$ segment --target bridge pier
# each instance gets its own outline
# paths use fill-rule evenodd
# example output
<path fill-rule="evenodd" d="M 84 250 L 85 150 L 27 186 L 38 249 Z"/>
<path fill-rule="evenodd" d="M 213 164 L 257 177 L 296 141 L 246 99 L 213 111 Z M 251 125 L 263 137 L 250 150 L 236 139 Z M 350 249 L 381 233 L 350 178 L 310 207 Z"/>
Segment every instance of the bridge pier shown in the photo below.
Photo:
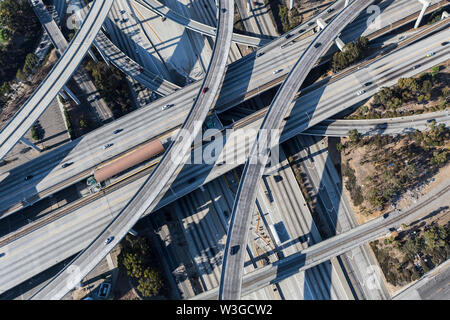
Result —
<path fill-rule="evenodd" d="M 90 50 L 89 48 L 88 53 L 92 59 L 96 62 L 98 62 L 98 60 L 93 51 L 92 50 L 91 48 Z"/>
<path fill-rule="evenodd" d="M 335 38 L 335 42 L 340 51 L 344 51 L 343 50 L 346 44 L 338 37 Z M 317 21 L 316 20 L 319 29 L 324 29 L 326 27 L 326 23 L 320 18 L 318 18 Z"/>
<path fill-rule="evenodd" d="M 426 10 L 430 4 L 431 3 L 426 0 L 417 0 L 423 4 L 423 6 L 418 18 L 416 21 L 414 28 L 418 28 L 424 15 Z"/>
<path fill-rule="evenodd" d="M 349 3 L 349 0 L 345 0 L 345 4 L 344 7 L 347 7 Z"/>
<path fill-rule="evenodd" d="M 449 17 L 450 16 L 447 11 L 445 11 L 442 13 L 441 20 L 442 20 Z"/>
<path fill-rule="evenodd" d="M 294 6 L 294 0 L 290 0 L 289 3 L 289 10 L 292 10 Z"/>
<path fill-rule="evenodd" d="M 25 145 L 31 147 L 31 148 L 39 153 L 43 152 L 42 151 L 40 148 L 26 138 L 24 137 L 23 137 L 18 141 Z"/>
<path fill-rule="evenodd" d="M 70 89 L 65 85 L 64 85 L 63 89 L 64 89 L 70 98 L 78 105 L 82 104 L 81 103 L 80 101 Z"/>
<path fill-rule="evenodd" d="M 101 49 L 96 40 L 94 40 L 94 45 L 97 50 L 101 56 L 102 58 L 108 66 L 110 65 L 109 61 L 107 57 Z"/>

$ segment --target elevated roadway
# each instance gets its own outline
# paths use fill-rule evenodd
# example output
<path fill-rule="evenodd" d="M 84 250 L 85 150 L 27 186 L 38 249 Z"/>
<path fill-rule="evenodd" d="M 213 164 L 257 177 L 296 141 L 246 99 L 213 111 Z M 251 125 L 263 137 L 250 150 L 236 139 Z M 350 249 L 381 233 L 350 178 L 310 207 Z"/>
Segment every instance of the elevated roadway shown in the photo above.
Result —
<path fill-rule="evenodd" d="M 162 96 L 170 95 L 171 94 L 180 88 L 180 87 L 166 80 L 159 75 L 155 74 L 143 67 L 138 63 L 129 57 L 114 44 L 105 34 L 101 29 L 98 33 L 96 38 L 93 43 L 102 56 L 110 62 L 125 74 L 131 77 L 146 87 Z M 88 3 L 87 6 L 76 11 L 77 16 L 83 21 L 90 6 Z"/>
<path fill-rule="evenodd" d="M 30 1 L 35 12 L 38 18 L 60 56 L 62 56 L 69 44 L 63 35 L 57 24 L 48 11 L 42 0 L 37 0 L 35 1 Z M 79 87 L 80 87 L 87 96 L 94 95 L 99 91 L 91 80 L 86 70 L 78 68 L 74 73 L 74 79 Z M 95 109 L 100 121 L 104 122 L 114 118 L 112 113 L 103 99 L 96 99 L 89 102 Z"/>
<path fill-rule="evenodd" d="M 72 41 L 61 57 L 38 88 L 19 110 L 0 131 L 0 159 L 4 158 L 5 156 L 28 130 L 45 110 L 61 89 L 70 78 L 89 49 L 95 37 L 108 13 L 113 1 L 111 0 L 99 0 L 95 2 Z"/>
<path fill-rule="evenodd" d="M 260 268 L 243 276 L 242 294 L 246 295 L 260 288 L 279 281 L 294 274 L 312 267 L 370 241 L 389 235 L 392 230 L 400 227 L 402 223 L 409 223 L 426 215 L 448 204 L 445 199 L 450 195 L 450 184 L 445 182 L 431 192 L 421 198 L 414 204 L 404 210 L 397 212 L 389 212 L 387 218 L 381 216 L 348 231 L 322 241 L 307 248 L 302 251 L 289 256 L 268 266 Z M 218 293 L 218 288 L 196 296 L 192 299 L 199 300 L 206 300 L 217 299 Z"/>
<path fill-rule="evenodd" d="M 111 185 L 101 192 L 81 199 L 6 235 L 0 239 L 0 252 L 7 253 L 0 260 L 0 294 L 34 275 L 75 254 L 87 246 L 111 221 L 125 206 L 146 179 L 146 175 L 154 168 L 154 164 L 161 159 L 156 159 L 153 163 L 145 164 L 147 169 L 140 174 L 136 174 L 132 180 L 122 177 L 118 183 Z M 363 70 L 356 71 L 354 75 L 349 75 L 345 82 L 336 82 L 325 89 L 318 89 L 298 98 L 291 113 L 291 117 L 286 124 L 279 142 L 283 142 L 302 132 L 303 124 L 308 123 L 312 126 L 341 111 L 362 99 L 354 93 L 363 85 L 354 81 L 369 71 L 374 81 L 380 85 L 392 85 L 402 76 L 408 77 L 423 71 L 411 68 L 419 61 L 423 61 L 424 54 L 431 49 L 437 53 L 423 65 L 424 70 L 449 58 L 450 47 L 443 47 L 439 44 L 450 36 L 450 31 L 447 30 L 377 60 Z M 187 165 L 178 175 L 170 190 L 154 208 L 152 206 L 144 212 L 148 214 L 183 196 L 245 162 L 247 155 L 247 148 L 255 139 L 257 130 L 261 124 L 264 112 L 257 116 L 250 116 L 234 125 L 234 132 L 229 138 L 221 154 L 222 159 L 228 159 L 228 155 L 236 155 L 237 161 L 219 166 L 213 164 Z M 309 119 L 304 110 L 312 114 L 310 110 L 317 110 L 317 118 Z M 409 117 L 395 119 L 408 125 Z M 375 87 L 368 91 L 369 96 L 379 90 Z M 205 149 L 199 151 L 195 150 L 190 154 L 203 153 Z M 432 120 L 438 116 L 428 115 Z M 242 132 L 239 128 L 252 130 Z M 5 227 L 10 223 L 2 223 Z M 85 158 L 90 156 L 86 153 Z M 201 148 L 206 148 L 208 144 Z"/>
<path fill-rule="evenodd" d="M 0 176 L 0 205 L 2 218 L 76 182 L 88 177 L 96 166 L 104 164 L 152 138 L 176 134 L 174 130 L 187 115 L 189 100 L 194 99 L 193 95 L 186 97 L 182 88 L 170 97 L 161 98 L 146 108 L 125 116 L 55 150 L 30 161 Z M 400 76 L 411 76 L 427 69 L 442 60 L 447 48 L 440 46 L 440 42 L 446 37 L 441 33 L 411 46 L 411 50 L 407 47 L 376 60 L 351 74 L 347 73 L 343 76 L 337 75 L 337 79 L 324 82 L 319 86 L 305 88 L 304 92 L 297 100 L 296 104 L 305 106 L 306 112 L 296 107 L 292 111 L 291 118 L 286 125 L 295 130 L 295 123 L 303 123 L 320 110 L 342 110 L 362 101 L 379 90 L 380 87 L 393 85 Z M 331 126 L 327 129 L 323 125 L 321 129 L 311 128 L 311 134 L 321 134 L 323 130 L 338 130 L 338 134 L 346 134 L 347 127 L 338 127 Z M 422 61 L 426 53 L 434 48 L 439 56 L 428 58 L 419 69 L 412 70 L 412 66 Z M 376 127 L 366 127 L 367 130 L 374 130 L 380 134 L 385 126 L 381 120 L 370 120 L 367 125 L 372 124 Z M 366 88 L 367 96 L 357 96 L 355 91 L 357 87 L 362 88 L 366 80 L 373 80 L 374 85 Z M 248 123 L 262 119 L 267 109 L 264 109 L 241 121 Z M 387 125 L 387 133 L 399 120 L 404 131 L 412 127 L 401 121 L 401 117 L 385 121 L 394 123 Z M 161 112 L 161 108 L 168 103 L 175 103 L 172 108 Z M 113 147 L 104 151 L 102 147 L 107 143 L 113 143 Z M 60 168 L 64 162 L 72 162 L 69 168 Z M 115 135 L 111 132 L 118 129 L 125 129 L 119 134 Z M 427 115 L 421 115 L 423 121 L 431 120 Z M 33 179 L 23 180 L 32 173 Z M 438 119 L 445 120 L 445 113 Z M 413 52 L 416 48 L 420 51 Z M 286 133 L 291 132 L 286 128 Z M 328 132 L 333 135 L 333 131 Z"/>
<path fill-rule="evenodd" d="M 168 7 L 156 0 L 133 0 L 141 5 L 157 14 L 173 21 L 193 31 L 198 32 L 204 35 L 214 37 L 216 33 L 216 28 L 199 22 L 188 18 L 174 11 Z M 272 39 L 267 39 L 235 33 L 233 33 L 232 40 L 234 42 L 250 46 L 257 47 L 269 43 Z"/>
<path fill-rule="evenodd" d="M 272 135 L 273 130 L 281 130 L 283 119 L 303 82 L 319 57 L 325 54 L 335 39 L 348 23 L 354 20 L 360 12 L 374 1 L 355 0 L 334 17 L 312 42 L 294 66 L 276 94 L 263 121 L 244 168 L 237 193 L 231 216 L 223 260 L 221 280 L 219 288 L 219 299 L 233 300 L 240 299 L 245 252 L 249 231 L 251 214 L 254 210 L 257 191 L 255 187 L 262 176 L 264 172 L 269 155 L 270 149 L 278 143 L 280 133 Z"/>
<path fill-rule="evenodd" d="M 166 151 L 163 157 L 150 176 L 126 206 L 86 249 L 81 252 L 73 261 L 32 297 L 32 299 L 60 299 L 89 273 L 127 233 L 140 218 L 152 203 L 161 198 L 170 186 L 170 181 L 173 176 L 186 156 L 194 139 L 201 130 L 204 121 L 210 109 L 215 103 L 219 89 L 225 75 L 226 64 L 230 47 L 233 27 L 234 5 L 232 0 L 220 0 L 219 7 L 217 35 L 213 51 L 213 56 L 204 80 L 193 106 L 181 128 L 189 133 L 190 137 L 179 135 Z"/>

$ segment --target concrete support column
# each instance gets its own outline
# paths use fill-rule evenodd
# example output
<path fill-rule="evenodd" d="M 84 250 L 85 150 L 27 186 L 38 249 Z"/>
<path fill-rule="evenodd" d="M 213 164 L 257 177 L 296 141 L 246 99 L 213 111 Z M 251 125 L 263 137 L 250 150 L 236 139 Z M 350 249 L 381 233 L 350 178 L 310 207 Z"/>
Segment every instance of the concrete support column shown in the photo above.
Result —
<path fill-rule="evenodd" d="M 416 21 L 414 28 L 418 28 L 424 15 L 426 10 L 430 4 L 431 3 L 426 0 L 417 0 L 420 1 L 423 5 L 423 7 L 421 11 L 417 20 Z"/>
<path fill-rule="evenodd" d="M 343 51 L 345 44 L 339 37 L 334 38 L 336 39 L 334 40 L 337 46 L 340 50 L 341 51 Z M 326 27 L 326 23 L 320 18 L 318 18 L 317 21 L 316 20 L 319 30 L 324 28 Z"/>
<path fill-rule="evenodd" d="M 93 51 L 91 50 L 93 49 L 89 49 L 88 52 L 92 59 L 96 62 L 98 62 L 98 60 Z"/>
<path fill-rule="evenodd" d="M 100 47 L 96 41 L 94 39 L 94 45 L 97 50 L 106 64 L 109 65 L 109 60 L 102 50 L 101 51 Z"/>
<path fill-rule="evenodd" d="M 290 0 L 289 3 L 289 10 L 292 10 L 294 6 L 294 0 Z"/>
<path fill-rule="evenodd" d="M 347 7 L 349 3 L 349 0 L 345 0 L 345 5 L 343 6 Z"/>
<path fill-rule="evenodd" d="M 65 94 L 63 90 L 62 89 L 59 93 L 59 94 L 64 100 L 68 100 L 69 99 L 67 95 Z"/>
<path fill-rule="evenodd" d="M 37 146 L 33 143 L 24 137 L 23 137 L 18 141 L 20 142 L 27 146 L 31 147 L 31 148 L 39 153 L 43 151 Z"/>
<path fill-rule="evenodd" d="M 78 105 L 82 104 L 81 103 L 80 101 L 70 89 L 65 85 L 64 87 L 63 87 L 66 92 L 73 101 Z"/>

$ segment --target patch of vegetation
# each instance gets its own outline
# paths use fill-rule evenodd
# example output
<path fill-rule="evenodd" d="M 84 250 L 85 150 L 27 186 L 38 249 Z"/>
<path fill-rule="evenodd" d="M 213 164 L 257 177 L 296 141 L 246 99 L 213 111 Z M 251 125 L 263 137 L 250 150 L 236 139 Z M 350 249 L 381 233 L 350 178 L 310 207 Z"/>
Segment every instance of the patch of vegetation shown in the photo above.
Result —
<path fill-rule="evenodd" d="M 75 135 L 75 133 L 72 124 L 71 124 L 69 115 L 67 111 L 67 110 L 64 109 L 64 118 L 66 123 L 67 129 L 68 127 L 68 132 L 71 139 L 72 140 L 76 138 Z"/>
<path fill-rule="evenodd" d="M 27 0 L 4 0 L 0 2 L 0 25 L 2 30 L 1 35 L 3 39 L 7 35 L 9 41 L 0 47 L 0 64 L 3 68 L 0 68 L 0 85 L 14 79 L 19 69 L 24 66 L 26 57 L 33 49 L 40 33 L 41 29 L 39 22 Z M 22 77 L 23 70 L 18 74 Z"/>
<path fill-rule="evenodd" d="M 369 106 L 365 105 L 359 108 L 346 118 L 353 119 L 374 119 L 386 117 L 390 118 L 435 111 L 444 110 L 450 106 L 449 98 L 450 92 L 448 85 L 448 77 L 446 73 L 440 73 L 439 66 L 434 66 L 430 73 L 425 73 L 416 78 L 400 78 L 395 86 L 389 87 L 384 87 L 373 96 L 373 101 Z M 406 110 L 404 107 L 407 103 L 416 106 L 424 106 L 421 108 L 416 108 L 413 110 Z M 434 102 L 430 108 L 424 105 L 429 102 Z"/>
<path fill-rule="evenodd" d="M 143 297 L 151 297 L 159 294 L 161 289 L 163 286 L 163 280 L 158 270 L 151 266 L 155 263 L 152 261 L 149 246 L 146 239 L 142 237 L 132 237 L 128 234 L 122 242 L 122 250 L 118 258 L 118 263 L 119 269 L 127 273 L 127 274 L 137 286 L 137 289 Z"/>
<path fill-rule="evenodd" d="M 116 118 L 126 114 L 134 110 L 135 108 L 130 98 L 131 96 L 129 87 L 123 74 L 115 68 L 110 66 L 103 62 L 99 62 L 89 61 L 86 66 L 86 70 L 90 72 L 94 80 L 96 86 L 100 91 L 103 97 Z"/>
<path fill-rule="evenodd" d="M 265 6 L 269 5 L 274 17 L 276 26 L 278 33 L 282 34 L 287 32 L 291 30 L 297 26 L 302 23 L 302 17 L 298 11 L 295 7 L 293 9 L 289 10 L 284 1 L 280 0 L 271 0 L 269 1 L 264 1 Z"/>
<path fill-rule="evenodd" d="M 410 282 L 419 279 L 420 276 L 447 260 L 450 256 L 450 222 L 445 225 L 441 226 L 437 224 L 433 224 L 425 226 L 421 229 L 417 229 L 411 232 L 402 232 L 396 236 L 393 235 L 382 243 L 378 240 L 370 243 L 387 281 L 393 285 L 405 285 Z"/>
<path fill-rule="evenodd" d="M 351 193 L 353 202 L 356 206 L 366 204 L 362 211 L 366 211 L 366 207 L 370 209 L 381 210 L 409 189 L 415 188 L 420 182 L 425 180 L 449 162 L 449 152 L 444 145 L 450 136 L 450 129 L 443 124 L 438 125 L 433 121 L 429 126 L 429 130 L 422 132 L 416 131 L 407 135 L 403 138 L 379 135 L 361 138 L 356 129 L 349 133 L 349 140 L 340 146 L 345 152 L 347 148 L 356 147 L 364 147 L 364 153 L 359 165 L 372 164 L 375 171 L 370 175 L 362 178 L 364 189 L 357 185 L 355 173 L 348 162 L 342 165 L 342 174 L 346 178 L 345 187 Z"/>
<path fill-rule="evenodd" d="M 39 122 L 40 121 L 36 121 L 33 125 L 30 130 L 31 132 L 31 138 L 36 141 L 43 139 L 45 132 Z"/>
<path fill-rule="evenodd" d="M 339 51 L 334 54 L 332 60 L 332 66 L 334 73 L 342 70 L 365 57 L 367 53 L 368 38 L 362 36 L 354 42 L 350 42 L 345 45 L 343 51 Z"/>

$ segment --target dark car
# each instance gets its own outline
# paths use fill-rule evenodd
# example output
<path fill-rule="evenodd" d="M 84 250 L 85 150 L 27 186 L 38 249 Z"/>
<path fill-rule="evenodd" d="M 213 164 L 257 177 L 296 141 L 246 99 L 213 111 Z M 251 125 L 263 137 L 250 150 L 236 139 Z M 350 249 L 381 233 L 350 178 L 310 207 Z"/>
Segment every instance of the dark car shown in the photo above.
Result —
<path fill-rule="evenodd" d="M 327 13 L 330 13 L 334 11 L 334 8 L 329 8 L 327 11 Z"/>
<path fill-rule="evenodd" d="M 285 39 L 288 39 L 292 37 L 292 35 L 291 34 L 287 34 L 286 36 L 285 34 Z"/>
<path fill-rule="evenodd" d="M 314 47 L 317 48 L 321 46 L 321 44 L 322 43 L 318 42 L 314 44 Z"/>
<path fill-rule="evenodd" d="M 418 68 L 422 65 L 418 64 L 413 66 L 413 70 Z"/>
<path fill-rule="evenodd" d="M 61 165 L 63 166 L 60 167 L 65 168 L 73 164 L 73 162 L 67 162 Z"/>
<path fill-rule="evenodd" d="M 27 175 L 24 179 L 25 181 L 29 180 L 33 178 L 33 175 Z"/>
<path fill-rule="evenodd" d="M 448 45 L 449 43 L 449 41 L 444 41 L 446 42 L 442 42 L 441 45 L 444 46 Z"/>
<path fill-rule="evenodd" d="M 234 255 L 239 252 L 240 246 L 241 245 L 236 245 L 232 247 L 231 246 L 230 254 L 233 255 Z"/>
<path fill-rule="evenodd" d="M 227 10 L 226 9 L 226 8 L 223 8 L 221 9 L 224 14 Z"/>
<path fill-rule="evenodd" d="M 264 52 L 260 52 L 258 53 L 257 53 L 256 57 L 260 57 L 260 56 L 264 55 Z"/>
<path fill-rule="evenodd" d="M 114 236 L 111 236 L 107 238 L 104 243 L 106 245 L 112 242 L 114 238 Z"/>
<path fill-rule="evenodd" d="M 122 131 L 124 130 L 122 129 L 117 129 L 113 131 L 113 134 L 117 134 L 121 132 Z"/>
<path fill-rule="evenodd" d="M 208 87 L 204 87 L 201 92 L 202 92 L 202 94 L 206 93 L 208 91 Z"/>
<path fill-rule="evenodd" d="M 298 33 L 303 33 L 305 30 L 306 29 L 300 29 Z"/>
<path fill-rule="evenodd" d="M 389 217 L 389 213 L 385 213 L 383 216 L 384 219 L 385 217 L 385 219 Z"/>
<path fill-rule="evenodd" d="M 368 86 L 372 85 L 372 82 L 368 81 L 370 82 L 367 82 L 363 85 Z"/>
<path fill-rule="evenodd" d="M 311 21 L 312 22 L 310 22 L 306 25 L 311 26 L 315 23 Z"/>

